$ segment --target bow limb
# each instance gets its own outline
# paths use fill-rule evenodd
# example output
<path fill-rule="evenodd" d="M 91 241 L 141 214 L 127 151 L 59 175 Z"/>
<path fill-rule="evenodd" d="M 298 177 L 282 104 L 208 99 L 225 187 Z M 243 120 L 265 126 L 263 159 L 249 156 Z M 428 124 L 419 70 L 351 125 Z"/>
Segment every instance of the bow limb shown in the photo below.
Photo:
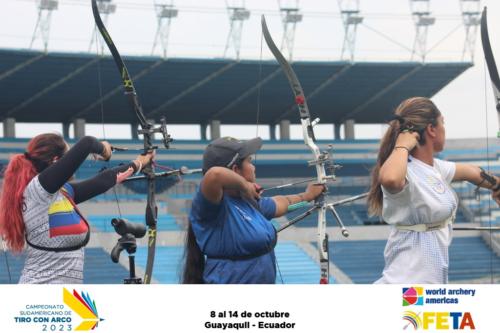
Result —
<path fill-rule="evenodd" d="M 111 53 L 119 71 L 124 88 L 125 94 L 133 111 L 137 118 L 141 128 L 137 133 L 143 135 L 144 146 L 143 153 L 146 154 L 158 149 L 152 142 L 155 133 L 161 133 L 163 137 L 163 141 L 165 148 L 169 149 L 169 144 L 172 140 L 167 132 L 166 125 L 166 121 L 162 118 L 162 125 L 157 128 L 147 121 L 141 106 L 132 80 L 127 69 L 100 16 L 96 0 L 91 0 L 93 16 L 97 27 Z M 148 185 L 147 202 L 145 216 L 148 229 L 148 253 L 144 279 L 144 283 L 148 284 L 151 282 L 154 260 L 156 243 L 157 227 L 157 208 L 155 194 L 155 172 L 153 163 L 150 163 L 143 168 L 142 172 L 147 177 Z"/>
<path fill-rule="evenodd" d="M 317 146 L 312 123 L 311 122 L 309 110 L 303 89 L 293 69 L 277 47 L 272 38 L 268 29 L 264 15 L 262 15 L 261 24 L 264 38 L 270 50 L 280 65 L 292 89 L 299 112 L 300 116 L 304 141 L 311 151 L 315 159 L 310 161 L 308 165 L 316 165 L 317 184 L 325 184 L 331 176 L 326 176 L 325 163 L 330 160 L 328 153 L 322 153 Z M 325 203 L 324 193 L 314 200 L 318 207 L 318 243 L 320 267 L 320 283 L 325 284 L 329 283 L 329 263 L 328 236 L 326 233 L 326 213 L 327 207 Z"/>
<path fill-rule="evenodd" d="M 500 78 L 498 72 L 497 66 L 495 60 L 492 50 L 489 37 L 487 19 L 487 7 L 484 7 L 481 18 L 481 38 L 485 59 L 487 66 L 492 85 L 495 102 L 498 118 L 498 128 L 497 137 L 500 138 Z"/>
<path fill-rule="evenodd" d="M 98 9 L 96 0 L 92 0 L 92 10 L 95 22 L 97 27 L 109 49 L 117 66 L 120 73 L 125 92 L 130 104 L 134 111 L 139 121 L 140 126 L 143 128 L 150 126 L 147 122 L 142 110 L 142 108 L 138 101 L 136 91 L 131 78 L 122 58 L 117 49 L 102 20 Z"/>
<path fill-rule="evenodd" d="M 500 138 L 500 80 L 497 67 L 491 46 L 489 36 L 488 30 L 487 15 L 487 7 L 484 7 L 481 17 L 481 38 L 485 60 L 493 89 L 493 93 L 495 101 L 495 105 L 497 112 L 498 121 L 498 125 L 497 138 Z M 492 231 L 497 228 L 491 226 L 491 206 L 489 206 L 489 216 L 490 214 L 489 223 L 489 227 L 482 229 L 489 231 L 490 239 L 490 245 L 492 248 L 492 252 L 491 256 L 493 256 L 493 250 L 494 245 L 492 241 Z M 491 281 L 493 284 L 493 267 L 491 267 Z M 487 157 L 488 165 L 489 170 L 489 157 Z"/>

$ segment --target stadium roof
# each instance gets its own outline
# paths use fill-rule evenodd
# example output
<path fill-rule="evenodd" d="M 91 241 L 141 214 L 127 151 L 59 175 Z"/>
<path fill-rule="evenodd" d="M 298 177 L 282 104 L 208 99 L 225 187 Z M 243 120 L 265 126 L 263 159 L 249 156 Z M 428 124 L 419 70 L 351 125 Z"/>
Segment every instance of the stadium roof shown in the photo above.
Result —
<path fill-rule="evenodd" d="M 255 124 L 259 107 L 259 124 L 273 124 L 287 118 L 293 123 L 299 122 L 299 117 L 294 112 L 292 92 L 284 75 L 276 61 L 236 61 L 228 59 L 164 59 L 152 57 L 125 57 L 125 62 L 133 79 L 147 118 L 158 120 L 164 114 L 168 123 L 183 124 L 207 123 L 214 118 L 225 124 Z M 0 102 L 0 119 L 12 117 L 21 122 L 69 122 L 77 118 L 85 118 L 88 123 L 101 123 L 101 105 L 104 110 L 105 123 L 135 123 L 136 117 L 129 109 L 115 64 L 111 57 L 100 58 L 91 54 L 44 53 L 20 50 L 0 50 L 0 89 L 3 93 Z M 403 99 L 413 96 L 432 96 L 472 65 L 471 63 L 434 63 L 400 62 L 396 63 L 304 62 L 297 61 L 293 65 L 308 98 L 312 117 L 320 117 L 323 123 L 340 123 L 347 119 L 354 119 L 358 123 L 379 123 L 387 120 L 394 109 Z"/>

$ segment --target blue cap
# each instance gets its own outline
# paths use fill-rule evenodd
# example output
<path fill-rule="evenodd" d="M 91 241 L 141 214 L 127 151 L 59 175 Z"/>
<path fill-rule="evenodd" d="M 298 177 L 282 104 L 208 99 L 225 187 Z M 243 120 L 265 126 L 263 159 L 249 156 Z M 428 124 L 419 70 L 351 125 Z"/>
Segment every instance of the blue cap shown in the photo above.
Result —
<path fill-rule="evenodd" d="M 203 175 L 212 167 L 217 166 L 230 168 L 247 157 L 256 153 L 262 146 L 262 139 L 259 137 L 249 140 L 240 140 L 230 137 L 224 137 L 212 141 L 206 148 L 203 157 Z"/>

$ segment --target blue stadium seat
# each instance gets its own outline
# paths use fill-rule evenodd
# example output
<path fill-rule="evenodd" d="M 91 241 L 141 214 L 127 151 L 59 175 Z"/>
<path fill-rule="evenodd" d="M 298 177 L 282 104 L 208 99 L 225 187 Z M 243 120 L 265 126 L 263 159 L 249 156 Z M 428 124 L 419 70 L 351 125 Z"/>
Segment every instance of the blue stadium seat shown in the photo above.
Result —
<path fill-rule="evenodd" d="M 319 281 L 319 267 L 295 242 L 279 242 L 275 248 L 280 274 L 278 271 L 276 283 L 280 284 L 282 281 L 286 284 L 317 284 Z M 157 247 L 155 258 L 155 264 L 153 270 L 153 277 L 161 283 L 172 284 L 179 283 L 182 266 L 183 247 L 179 246 Z M 136 264 L 145 270 L 147 255 L 147 247 L 139 247 L 136 256 Z M 333 284 L 333 277 L 329 280 Z"/>
<path fill-rule="evenodd" d="M 21 274 L 22 269 L 24 266 L 25 254 L 18 255 L 14 255 L 9 252 L 5 252 L 0 249 L 0 284 L 17 284 Z"/>
<path fill-rule="evenodd" d="M 284 242 L 279 242 L 275 249 L 277 260 L 278 269 L 276 283 L 279 284 L 283 283 L 286 284 L 319 284 L 320 272 L 319 265 L 294 242 L 288 241 Z M 330 277 L 330 283 L 334 283 L 333 277 Z"/>
<path fill-rule="evenodd" d="M 109 253 L 102 248 L 85 248 L 84 278 L 84 284 L 118 284 L 123 283 L 123 279 L 129 277 L 129 270 L 121 265 L 113 262 L 112 261 Z"/>
<path fill-rule="evenodd" d="M 156 250 L 155 259 L 152 276 L 157 282 L 164 284 L 176 284 L 180 283 L 182 259 L 184 248 L 181 246 L 157 246 Z M 137 266 L 144 270 L 145 270 L 147 258 L 147 247 L 138 247 L 136 255 L 136 262 Z"/>
<path fill-rule="evenodd" d="M 330 248 L 331 254 L 330 259 L 334 263 L 356 283 L 372 283 L 381 277 L 384 265 L 383 253 L 386 244 L 386 240 L 368 240 L 364 241 L 352 241 L 330 242 Z M 490 275 L 490 263 L 495 269 L 493 274 L 500 274 L 500 258 L 489 249 L 480 237 L 454 237 L 449 252 L 450 259 L 449 278 L 449 282 L 460 281 L 471 279 L 488 278 Z"/>

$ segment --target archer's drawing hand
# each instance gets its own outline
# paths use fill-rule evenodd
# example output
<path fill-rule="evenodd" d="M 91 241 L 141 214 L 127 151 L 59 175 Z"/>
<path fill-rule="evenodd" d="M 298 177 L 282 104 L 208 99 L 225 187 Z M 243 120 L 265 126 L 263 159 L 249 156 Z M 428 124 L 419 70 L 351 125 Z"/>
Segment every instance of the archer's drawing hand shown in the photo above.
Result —
<path fill-rule="evenodd" d="M 414 149 L 418 144 L 418 140 L 420 139 L 420 135 L 416 132 L 404 131 L 399 134 L 397 138 L 395 146 L 402 146 L 408 148 L 408 152 Z"/>
<path fill-rule="evenodd" d="M 241 196 L 246 199 L 248 199 L 252 201 L 256 201 L 260 200 L 260 193 L 259 191 L 260 187 L 258 184 L 250 182 L 246 182 L 244 186 L 244 188 L 241 192 Z"/>

